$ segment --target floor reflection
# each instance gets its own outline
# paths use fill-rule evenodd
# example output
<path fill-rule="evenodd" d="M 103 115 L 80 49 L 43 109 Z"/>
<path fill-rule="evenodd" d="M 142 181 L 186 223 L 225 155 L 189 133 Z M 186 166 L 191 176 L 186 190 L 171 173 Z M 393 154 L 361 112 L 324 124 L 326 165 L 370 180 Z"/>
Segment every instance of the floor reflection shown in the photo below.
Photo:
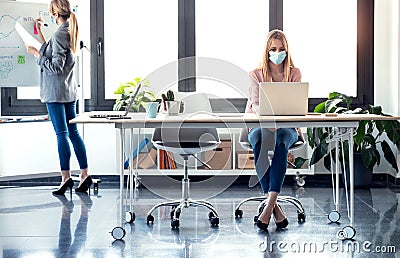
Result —
<path fill-rule="evenodd" d="M 155 220 L 153 225 L 146 225 L 147 211 L 155 204 L 163 200 L 146 189 L 140 188 L 133 207 L 137 219 L 131 224 L 125 224 L 126 235 L 122 241 L 115 241 L 109 232 L 119 224 L 119 189 L 100 188 L 98 195 L 76 194 L 58 197 L 51 196 L 51 187 L 21 187 L 0 189 L 0 257 L 184 257 L 290 257 L 294 255 L 304 257 L 395 257 L 400 254 L 400 194 L 385 188 L 355 190 L 355 212 L 354 225 L 357 231 L 354 241 L 347 242 L 360 247 L 360 250 L 340 250 L 341 245 L 345 247 L 346 241 L 339 241 L 336 236 L 339 229 L 349 224 L 345 192 L 341 188 L 339 209 L 341 214 L 340 223 L 328 223 L 327 214 L 334 208 L 332 188 L 299 188 L 285 187 L 281 194 L 299 197 L 307 215 L 305 223 L 297 223 L 297 209 L 289 204 L 281 204 L 290 224 L 286 230 L 277 230 L 274 221 L 270 223 L 268 232 L 261 232 L 254 226 L 253 218 L 256 214 L 258 203 L 249 203 L 243 206 L 243 218 L 237 220 L 234 215 L 235 206 L 244 198 L 258 195 L 260 191 L 258 187 L 250 188 L 246 186 L 233 186 L 209 201 L 214 204 L 220 216 L 220 224 L 218 228 L 210 228 L 207 209 L 200 207 L 192 207 L 183 211 L 179 230 L 170 230 L 170 208 L 160 209 L 154 213 Z M 372 244 L 368 247 L 374 251 L 376 246 L 386 248 L 395 247 L 394 252 L 381 253 L 363 250 L 361 246 L 367 242 Z M 179 189 L 171 189 L 171 195 L 175 194 L 180 195 Z M 317 251 L 301 249 L 305 244 L 307 248 L 318 248 Z M 331 249 L 327 243 L 334 243 Z"/>

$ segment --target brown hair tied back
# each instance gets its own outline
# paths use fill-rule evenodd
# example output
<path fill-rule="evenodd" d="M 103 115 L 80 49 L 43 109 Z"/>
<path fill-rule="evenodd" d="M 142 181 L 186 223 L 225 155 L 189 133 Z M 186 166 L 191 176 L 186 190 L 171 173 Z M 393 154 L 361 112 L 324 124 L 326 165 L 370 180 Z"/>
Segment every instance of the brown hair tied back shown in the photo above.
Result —
<path fill-rule="evenodd" d="M 77 20 L 75 14 L 71 11 L 70 2 L 67 0 L 51 0 L 50 4 L 49 5 L 49 12 L 52 14 L 57 14 L 66 20 L 69 19 L 70 44 L 71 50 L 75 54 L 78 46 L 78 41 L 79 33 Z"/>

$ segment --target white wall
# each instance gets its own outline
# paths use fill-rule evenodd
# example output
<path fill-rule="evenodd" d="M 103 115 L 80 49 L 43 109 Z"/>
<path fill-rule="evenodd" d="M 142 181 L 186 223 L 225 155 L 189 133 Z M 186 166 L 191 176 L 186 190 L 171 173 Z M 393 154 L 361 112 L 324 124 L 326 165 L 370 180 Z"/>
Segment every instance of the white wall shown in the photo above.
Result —
<path fill-rule="evenodd" d="M 375 105 L 381 105 L 385 113 L 396 115 L 400 115 L 400 104 L 399 102 L 400 96 L 399 87 L 400 89 L 399 78 L 399 63 L 400 59 L 399 54 L 399 14 L 400 12 L 398 0 L 375 0 L 375 34 L 374 43 L 375 61 L 374 68 L 375 86 L 374 97 Z"/>

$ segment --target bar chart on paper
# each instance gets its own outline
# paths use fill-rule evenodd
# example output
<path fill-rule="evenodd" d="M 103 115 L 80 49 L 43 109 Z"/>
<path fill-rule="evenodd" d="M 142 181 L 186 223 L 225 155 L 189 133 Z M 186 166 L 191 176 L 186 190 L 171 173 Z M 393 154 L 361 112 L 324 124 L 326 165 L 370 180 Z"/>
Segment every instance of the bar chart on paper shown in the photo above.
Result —
<path fill-rule="evenodd" d="M 50 25 L 42 29 L 44 35 L 46 39 L 57 29 L 56 25 L 50 24 L 50 17 L 48 11 L 48 4 L 31 3 L 7 1 L 0 1 L 0 87 L 31 86 L 38 86 L 40 76 L 39 67 L 36 63 L 36 59 L 31 55 L 28 54 L 24 42 L 15 27 L 18 24 L 35 39 L 39 40 L 37 28 L 35 26 L 34 20 L 39 17 L 43 18 L 44 22 Z"/>

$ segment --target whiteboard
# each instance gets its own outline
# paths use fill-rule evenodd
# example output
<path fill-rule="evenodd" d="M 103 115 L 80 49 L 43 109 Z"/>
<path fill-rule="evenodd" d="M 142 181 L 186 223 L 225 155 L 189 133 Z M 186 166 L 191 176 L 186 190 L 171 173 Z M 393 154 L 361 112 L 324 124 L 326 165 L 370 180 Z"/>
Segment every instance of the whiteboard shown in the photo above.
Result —
<path fill-rule="evenodd" d="M 42 26 L 42 31 L 47 41 L 52 34 L 56 31 L 58 27 L 50 22 L 50 15 L 48 11 L 48 4 L 10 1 L 0 1 L 0 87 L 33 86 L 39 86 L 40 74 L 40 69 L 37 60 L 34 56 L 27 53 L 24 43 L 15 29 L 15 25 L 17 21 L 33 36 L 37 39 L 39 39 L 37 32 L 34 27 L 34 20 L 40 16 L 44 19 L 44 23 L 48 23 L 48 27 Z"/>

